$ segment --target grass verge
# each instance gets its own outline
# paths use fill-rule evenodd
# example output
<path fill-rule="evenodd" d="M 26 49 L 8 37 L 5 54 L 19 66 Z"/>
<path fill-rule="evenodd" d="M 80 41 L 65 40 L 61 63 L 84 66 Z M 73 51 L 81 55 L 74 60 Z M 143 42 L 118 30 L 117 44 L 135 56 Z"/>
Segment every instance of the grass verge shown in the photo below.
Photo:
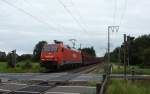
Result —
<path fill-rule="evenodd" d="M 7 62 L 0 62 L 0 73 L 35 73 L 44 72 L 47 70 L 45 69 L 41 67 L 40 67 L 39 63 L 35 63 L 27 61 L 22 61 L 24 62 L 18 62 L 15 68 L 13 68 L 7 67 Z"/>
<path fill-rule="evenodd" d="M 135 74 L 145 74 L 150 75 L 150 69 L 146 68 L 141 68 L 138 66 L 131 66 L 127 67 L 127 73 L 130 74 L 132 73 L 132 68 L 134 67 Z M 113 65 L 113 69 L 112 73 L 117 74 L 123 74 L 124 72 L 124 67 L 123 66 Z"/>
<path fill-rule="evenodd" d="M 112 80 L 110 83 L 110 84 L 107 89 L 106 92 L 106 94 L 150 94 L 150 81 L 135 81 L 134 83 L 130 81 L 118 80 Z"/>

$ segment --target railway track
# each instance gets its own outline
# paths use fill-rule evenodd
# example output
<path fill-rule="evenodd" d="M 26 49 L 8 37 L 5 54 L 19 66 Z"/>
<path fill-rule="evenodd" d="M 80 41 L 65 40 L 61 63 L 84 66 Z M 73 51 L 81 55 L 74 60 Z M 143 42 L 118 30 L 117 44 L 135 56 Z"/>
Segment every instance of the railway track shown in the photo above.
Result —
<path fill-rule="evenodd" d="M 26 86 L 20 89 L 20 88 L 15 90 L 11 90 L 10 89 L 9 94 L 49 94 L 45 92 L 52 92 L 52 90 L 56 89 L 58 89 L 54 91 L 60 90 L 59 89 L 60 86 L 64 86 L 65 88 L 65 86 L 70 89 L 70 85 L 71 86 L 81 86 L 77 88 L 79 88 L 83 85 L 84 86 L 89 81 L 84 79 L 86 78 L 90 79 L 92 79 L 88 77 L 90 76 L 85 76 L 85 75 L 83 76 L 82 74 L 86 74 L 91 75 L 90 73 L 94 72 L 97 68 L 102 67 L 103 64 L 102 63 L 98 63 L 98 64 L 89 65 L 73 69 L 69 70 L 65 70 L 66 73 L 62 74 L 64 75 L 58 75 L 62 73 L 60 73 L 55 75 L 55 73 L 53 74 L 43 74 L 29 75 L 29 77 L 35 77 L 35 76 L 40 78 L 39 80 L 32 80 L 31 78 L 31 83 L 25 82 L 19 82 L 23 84 L 25 83 Z M 43 80 L 46 78 L 48 78 L 51 80 Z M 76 88 L 74 87 L 72 88 L 71 89 L 73 90 L 75 88 L 76 91 Z M 50 75 L 56 76 L 54 78 L 51 76 Z M 43 78 L 44 77 L 44 79 L 40 80 L 41 78 L 41 77 Z M 6 88 L 6 90 L 9 90 L 9 88 Z M 32 84 L 32 81 L 36 81 L 34 82 Z M 17 81 L 12 81 L 15 82 L 17 83 Z M 58 94 L 60 93 L 55 93 Z M 62 72 L 64 72 L 63 70 Z M 94 77 L 96 77 L 95 75 Z M 18 86 L 17 84 L 16 86 Z M 8 76 L 9 78 L 9 75 Z M 77 79 L 74 79 L 75 78 Z M 79 78 L 81 79 L 78 79 Z"/>
<path fill-rule="evenodd" d="M 89 65 L 78 68 L 77 69 L 69 70 L 68 73 L 73 73 L 82 74 L 86 74 L 94 72 L 97 68 L 102 67 L 103 64 L 99 63 L 91 65 Z M 66 72 L 67 72 L 67 71 L 66 70 Z"/>
<path fill-rule="evenodd" d="M 76 74 L 74 73 L 82 74 L 93 73 L 91 72 L 95 73 L 93 72 L 98 68 L 102 68 L 103 67 L 103 63 L 95 63 L 97 64 L 87 65 L 78 67 L 74 67 L 63 69 L 64 68 L 57 70 L 49 70 L 44 73 L 64 73 L 64 72 L 68 73 L 72 73 Z"/>

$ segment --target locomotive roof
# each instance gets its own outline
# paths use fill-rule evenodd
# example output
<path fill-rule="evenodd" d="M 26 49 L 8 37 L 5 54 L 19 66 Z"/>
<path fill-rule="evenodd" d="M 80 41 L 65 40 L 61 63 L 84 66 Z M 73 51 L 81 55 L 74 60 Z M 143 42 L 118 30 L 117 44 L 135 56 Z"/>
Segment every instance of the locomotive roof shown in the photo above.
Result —
<path fill-rule="evenodd" d="M 79 50 L 73 48 L 68 45 L 58 44 L 47 44 L 48 46 L 52 45 L 55 46 L 59 47 L 58 46 L 62 45 L 62 47 L 70 49 L 70 50 L 79 51 Z"/>

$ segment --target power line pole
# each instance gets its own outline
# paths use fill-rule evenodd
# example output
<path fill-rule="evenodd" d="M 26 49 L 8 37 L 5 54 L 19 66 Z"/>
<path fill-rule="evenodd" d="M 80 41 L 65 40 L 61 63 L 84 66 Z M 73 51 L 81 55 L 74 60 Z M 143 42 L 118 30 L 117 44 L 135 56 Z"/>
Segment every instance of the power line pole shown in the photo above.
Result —
<path fill-rule="evenodd" d="M 107 58 L 108 60 L 107 62 L 109 65 L 110 61 L 110 31 L 113 32 L 118 32 L 119 30 L 119 26 L 108 26 L 108 47 L 107 52 L 108 50 L 107 56 L 108 54 Z"/>
<path fill-rule="evenodd" d="M 108 50 L 107 55 L 107 60 L 108 58 L 107 62 L 106 66 L 105 64 L 104 70 L 106 74 L 110 74 L 109 67 L 110 66 L 111 68 L 110 59 L 110 30 L 112 32 L 116 31 L 114 32 L 118 32 L 119 28 L 119 26 L 108 26 L 108 45 L 107 52 Z"/>
<path fill-rule="evenodd" d="M 82 49 L 82 44 L 80 42 L 80 49 Z"/>
<path fill-rule="evenodd" d="M 71 41 L 73 45 L 72 49 L 73 47 L 75 50 L 75 42 L 78 40 L 74 39 L 70 39 L 69 41 Z"/>

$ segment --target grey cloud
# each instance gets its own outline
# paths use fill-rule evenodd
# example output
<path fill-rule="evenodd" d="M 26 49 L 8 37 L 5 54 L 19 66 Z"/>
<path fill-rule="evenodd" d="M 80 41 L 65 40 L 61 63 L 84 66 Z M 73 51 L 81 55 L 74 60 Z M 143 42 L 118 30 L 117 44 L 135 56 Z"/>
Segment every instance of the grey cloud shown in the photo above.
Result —
<path fill-rule="evenodd" d="M 114 0 L 72 0 L 73 4 L 70 0 L 62 0 L 66 6 L 70 9 L 71 13 L 79 20 L 81 24 L 86 30 L 86 32 L 82 31 L 82 30 L 71 17 L 57 0 L 6 0 L 9 2 L 18 7 L 23 9 L 27 12 L 41 20 L 46 24 L 41 23 L 36 20 L 28 15 L 24 13 L 19 11 L 5 3 L 0 0 L 0 36 L 1 34 L 0 41 L 0 50 L 4 50 L 8 52 L 13 49 L 17 49 L 19 54 L 26 53 L 32 53 L 33 48 L 37 42 L 41 40 L 45 40 L 51 43 L 55 39 L 61 40 L 68 44 L 72 45 L 67 39 L 73 38 L 78 39 L 77 44 L 83 44 L 83 47 L 92 46 L 96 49 L 98 55 L 101 56 L 106 52 L 107 46 L 107 25 L 113 25 L 114 4 Z M 146 34 L 150 33 L 149 28 L 150 30 L 150 15 L 149 11 L 150 7 L 150 1 L 146 0 L 145 1 L 141 0 L 127 0 L 127 9 L 125 12 L 125 0 L 117 0 L 117 8 L 116 12 L 115 25 L 119 25 L 120 25 L 120 32 L 111 33 L 111 50 L 120 45 L 123 40 L 123 35 L 124 33 L 132 35 L 137 37 L 142 34 Z M 123 13 L 125 14 L 123 18 L 121 18 Z M 121 25 L 120 24 L 120 19 L 122 23 Z"/>

